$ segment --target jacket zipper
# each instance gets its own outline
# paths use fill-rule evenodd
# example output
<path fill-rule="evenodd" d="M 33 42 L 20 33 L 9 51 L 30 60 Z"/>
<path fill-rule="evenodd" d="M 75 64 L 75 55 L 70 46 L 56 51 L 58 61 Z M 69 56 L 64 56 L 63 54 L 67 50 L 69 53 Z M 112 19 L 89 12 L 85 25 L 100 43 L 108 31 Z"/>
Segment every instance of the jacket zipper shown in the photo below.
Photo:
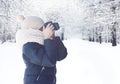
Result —
<path fill-rule="evenodd" d="M 45 68 L 44 65 L 41 70 L 39 75 L 37 76 L 36 80 L 39 80 L 40 76 L 42 72 Z"/>

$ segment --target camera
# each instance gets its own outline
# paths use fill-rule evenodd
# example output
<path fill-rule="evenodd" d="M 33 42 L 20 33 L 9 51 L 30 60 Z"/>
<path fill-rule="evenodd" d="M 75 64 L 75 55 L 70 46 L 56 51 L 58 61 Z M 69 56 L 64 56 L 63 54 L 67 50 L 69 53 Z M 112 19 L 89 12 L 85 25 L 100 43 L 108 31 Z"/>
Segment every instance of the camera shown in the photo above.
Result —
<path fill-rule="evenodd" d="M 53 26 L 54 28 L 54 30 L 58 30 L 60 28 L 58 23 L 57 22 L 55 23 L 51 22 L 53 21 L 49 21 L 44 24 L 45 28 L 50 22 Z"/>

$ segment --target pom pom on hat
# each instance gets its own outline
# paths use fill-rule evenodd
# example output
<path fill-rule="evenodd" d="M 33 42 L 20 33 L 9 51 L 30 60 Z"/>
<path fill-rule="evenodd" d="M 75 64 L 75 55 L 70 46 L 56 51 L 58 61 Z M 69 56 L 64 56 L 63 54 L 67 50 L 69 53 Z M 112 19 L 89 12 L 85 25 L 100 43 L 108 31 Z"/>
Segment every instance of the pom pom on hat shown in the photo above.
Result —
<path fill-rule="evenodd" d="M 26 18 L 22 15 L 18 15 L 20 16 L 17 16 L 17 20 L 20 22 L 24 21 L 25 19 Z"/>
<path fill-rule="evenodd" d="M 44 22 L 40 17 L 34 16 L 30 16 L 25 18 L 25 17 L 21 15 L 16 18 L 20 21 L 18 22 L 21 22 L 21 25 L 22 29 L 37 29 L 41 28 L 44 24 Z"/>

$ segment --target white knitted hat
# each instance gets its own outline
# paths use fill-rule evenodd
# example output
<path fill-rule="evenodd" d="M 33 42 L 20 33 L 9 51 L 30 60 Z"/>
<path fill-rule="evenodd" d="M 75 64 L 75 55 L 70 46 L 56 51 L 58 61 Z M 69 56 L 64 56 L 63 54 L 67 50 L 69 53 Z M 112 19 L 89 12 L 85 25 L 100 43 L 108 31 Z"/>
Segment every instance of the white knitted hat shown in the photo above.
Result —
<path fill-rule="evenodd" d="M 30 16 L 25 18 L 25 17 L 21 15 L 17 17 L 18 21 L 21 23 L 21 28 L 24 29 L 39 29 L 44 25 L 44 21 L 39 17 L 35 16 Z"/>
<path fill-rule="evenodd" d="M 38 43 L 42 45 L 44 45 L 44 38 L 42 33 L 39 29 L 44 25 L 44 23 L 42 19 L 36 16 L 30 16 L 25 18 L 25 17 L 21 15 L 17 17 L 18 20 L 21 24 L 21 29 L 16 32 L 16 42 L 21 49 L 22 47 L 22 46 L 28 42 L 34 42 Z"/>

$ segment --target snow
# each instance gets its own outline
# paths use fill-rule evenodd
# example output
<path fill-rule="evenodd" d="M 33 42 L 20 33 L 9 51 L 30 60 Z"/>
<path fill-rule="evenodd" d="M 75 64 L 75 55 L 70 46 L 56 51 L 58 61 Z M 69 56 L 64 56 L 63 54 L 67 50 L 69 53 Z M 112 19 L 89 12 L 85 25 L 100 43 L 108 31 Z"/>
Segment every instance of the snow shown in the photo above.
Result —
<path fill-rule="evenodd" d="M 111 44 L 102 43 L 102 44 L 85 41 L 78 39 L 68 39 L 70 40 L 65 40 L 64 43 L 67 48 L 68 52 L 68 55 L 66 59 L 57 63 L 57 84 L 120 84 L 120 60 L 119 52 L 120 48 L 120 45 L 116 46 L 117 47 L 112 47 Z M 23 84 L 23 78 L 24 70 L 25 66 L 22 59 L 21 52 L 17 47 L 15 43 L 5 43 L 1 45 L 0 46 L 0 56 L 1 54 L 0 63 L 1 68 L 0 71 L 0 84 Z"/>
<path fill-rule="evenodd" d="M 15 43 L 5 43 L 2 45 L 0 45 L 0 58 L 1 56 L 0 61 L 0 67 L 1 65 L 0 74 L 0 84 L 22 84 L 24 71 L 24 62 L 23 64 L 21 53 L 19 49 L 17 48 Z"/>

